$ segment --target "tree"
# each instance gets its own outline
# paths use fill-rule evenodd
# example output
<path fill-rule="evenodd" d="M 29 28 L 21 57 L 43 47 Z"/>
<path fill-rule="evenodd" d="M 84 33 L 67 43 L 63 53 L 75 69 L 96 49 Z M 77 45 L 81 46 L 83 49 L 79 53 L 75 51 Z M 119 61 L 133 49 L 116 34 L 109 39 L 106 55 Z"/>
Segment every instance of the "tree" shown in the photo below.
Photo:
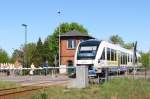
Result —
<path fill-rule="evenodd" d="M 73 22 L 71 23 L 63 23 L 59 25 L 61 26 L 59 26 L 54 30 L 53 34 L 47 37 L 48 43 L 49 43 L 49 47 L 51 51 L 51 55 L 53 56 L 50 60 L 50 61 L 54 61 L 55 59 L 53 58 L 57 55 L 58 58 L 58 44 L 59 30 L 60 27 L 60 33 L 61 35 L 67 32 L 74 30 L 76 30 L 84 34 L 88 35 L 88 30 L 81 25 L 77 23 Z"/>
<path fill-rule="evenodd" d="M 124 42 L 122 38 L 120 36 L 116 35 L 112 35 L 109 39 L 111 43 L 116 44 L 121 44 L 119 45 L 123 46 Z"/>
<path fill-rule="evenodd" d="M 118 35 L 112 35 L 111 37 L 110 35 L 109 41 L 114 44 L 118 44 L 127 49 L 132 49 L 133 47 L 133 43 L 125 43 L 122 38 L 123 37 L 121 37 Z"/>
<path fill-rule="evenodd" d="M 43 59 L 45 62 L 48 61 L 49 65 L 53 66 L 54 65 L 53 60 L 54 62 L 53 57 L 54 57 L 51 51 L 48 40 L 46 39 L 43 45 Z"/>
<path fill-rule="evenodd" d="M 29 45 L 28 43 L 26 47 L 27 49 L 27 53 L 26 51 L 27 59 L 27 65 L 29 68 L 32 63 L 32 59 L 34 51 L 35 53 L 36 48 L 36 44 L 34 43 L 29 43 Z"/>
<path fill-rule="evenodd" d="M 23 65 L 24 57 L 25 46 L 23 46 L 19 49 L 21 50 L 17 49 L 15 49 L 12 55 L 11 60 L 12 63 L 15 63 L 17 59 L 20 63 L 22 63 Z M 36 48 L 36 44 L 34 43 L 29 43 L 26 45 L 27 51 L 26 50 L 27 62 L 27 67 L 30 67 L 31 63 L 32 65 L 32 61 L 33 53 L 34 53 Z"/>
<path fill-rule="evenodd" d="M 11 61 L 10 59 L 11 63 L 15 63 L 17 59 L 18 61 L 19 59 L 19 62 L 23 64 L 23 51 L 16 49 L 15 49 L 11 57 Z"/>
<path fill-rule="evenodd" d="M 126 43 L 122 46 L 127 49 L 132 49 L 133 47 L 133 43 Z"/>
<path fill-rule="evenodd" d="M 8 54 L 5 50 L 1 49 L 0 50 L 0 63 L 8 63 L 9 62 L 9 58 Z"/>
<path fill-rule="evenodd" d="M 141 57 L 141 62 L 144 67 L 149 68 L 150 68 L 150 53 L 147 52 L 147 53 L 142 52 L 140 53 Z"/>
<path fill-rule="evenodd" d="M 41 39 L 40 37 L 37 43 L 36 48 L 33 53 L 32 60 L 31 60 L 34 64 L 37 68 L 38 67 L 42 65 L 43 61 L 42 57 L 43 51 L 43 44 L 41 40 Z"/>

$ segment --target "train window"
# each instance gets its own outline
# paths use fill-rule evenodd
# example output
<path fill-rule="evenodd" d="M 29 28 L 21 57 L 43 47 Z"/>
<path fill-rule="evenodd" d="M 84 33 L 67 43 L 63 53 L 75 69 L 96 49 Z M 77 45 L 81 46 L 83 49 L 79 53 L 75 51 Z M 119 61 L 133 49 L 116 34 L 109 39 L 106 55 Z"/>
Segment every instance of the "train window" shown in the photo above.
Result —
<path fill-rule="evenodd" d="M 132 63 L 133 58 L 132 54 L 130 57 L 131 57 L 131 61 Z"/>
<path fill-rule="evenodd" d="M 104 48 L 101 56 L 101 60 L 105 60 L 105 48 Z"/>
<path fill-rule="evenodd" d="M 130 55 L 128 54 L 127 58 L 128 56 L 128 62 L 130 62 Z"/>
<path fill-rule="evenodd" d="M 126 62 L 126 57 L 124 52 L 123 54 L 123 64 L 127 63 Z"/>
<path fill-rule="evenodd" d="M 110 60 L 110 48 L 107 48 L 107 60 Z"/>
<path fill-rule="evenodd" d="M 127 64 L 127 58 L 128 60 L 127 55 L 127 54 L 125 52 L 125 64 Z"/>
<path fill-rule="evenodd" d="M 121 52 L 121 64 L 126 64 L 126 59 L 127 61 L 126 57 L 127 59 L 126 55 L 127 56 L 125 53 Z"/>
<path fill-rule="evenodd" d="M 121 54 L 121 64 L 123 64 L 123 53 L 121 52 L 120 56 Z"/>
<path fill-rule="evenodd" d="M 114 61 L 114 49 L 111 49 L 111 61 Z"/>
<path fill-rule="evenodd" d="M 127 64 L 127 54 L 125 52 L 123 55 L 123 64 Z"/>
<path fill-rule="evenodd" d="M 116 49 L 115 51 L 114 49 L 114 59 L 116 62 L 117 58 L 116 60 L 117 53 Z"/>

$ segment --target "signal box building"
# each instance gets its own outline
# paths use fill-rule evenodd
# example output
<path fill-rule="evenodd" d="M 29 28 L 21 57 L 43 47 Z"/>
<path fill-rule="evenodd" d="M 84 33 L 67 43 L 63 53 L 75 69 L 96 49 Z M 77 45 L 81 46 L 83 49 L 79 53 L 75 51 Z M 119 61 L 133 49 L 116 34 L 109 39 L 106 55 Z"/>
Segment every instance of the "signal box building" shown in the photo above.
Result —
<path fill-rule="evenodd" d="M 81 42 L 85 40 L 91 39 L 95 39 L 94 38 L 90 36 L 75 30 L 69 32 L 62 34 L 64 35 L 60 35 L 60 65 L 73 66 L 74 62 L 74 59 L 76 47 L 77 46 L 79 42 Z"/>

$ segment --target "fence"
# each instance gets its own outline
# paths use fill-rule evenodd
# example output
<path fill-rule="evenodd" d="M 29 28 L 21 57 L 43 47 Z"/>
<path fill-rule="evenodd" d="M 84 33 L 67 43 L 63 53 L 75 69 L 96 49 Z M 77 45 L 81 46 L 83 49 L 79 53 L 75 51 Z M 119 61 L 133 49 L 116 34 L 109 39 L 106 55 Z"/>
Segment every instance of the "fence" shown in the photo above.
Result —
<path fill-rule="evenodd" d="M 136 79 L 140 78 L 144 78 L 145 79 L 150 78 L 150 69 L 139 67 L 130 67 L 126 68 L 126 69 L 121 71 L 119 68 L 114 74 L 110 71 L 109 74 L 110 78 L 116 77 L 120 77 L 124 78 L 124 77 Z M 113 75 L 117 74 L 116 75 L 116 76 Z"/>
<path fill-rule="evenodd" d="M 33 75 L 46 75 L 44 76 L 49 75 L 55 75 L 60 74 L 60 71 L 64 70 L 65 72 L 61 74 L 66 75 L 68 75 L 72 73 L 73 71 L 74 72 L 75 67 L 45 67 L 43 68 L 0 68 L 0 76 L 15 76 L 13 75 L 18 76 Z M 72 72 L 70 72 L 71 70 Z"/>
<path fill-rule="evenodd" d="M 90 82 L 95 83 L 95 82 L 98 83 L 102 83 L 106 81 L 108 81 L 114 78 L 123 78 L 138 79 L 143 79 L 147 80 L 145 79 L 150 79 L 150 69 L 141 67 L 127 67 L 120 69 L 122 68 L 116 67 L 118 68 L 114 67 L 106 67 L 108 68 L 104 67 L 106 68 L 102 68 L 103 70 L 101 74 L 96 76 L 98 77 L 96 78 L 94 77 L 89 75 L 90 77 Z"/>
<path fill-rule="evenodd" d="M 73 77 L 73 78 L 76 76 L 75 71 L 75 67 L 46 67 L 44 68 L 0 68 L 0 75 L 1 77 L 14 76 L 21 76 L 19 77 L 24 76 L 49 76 L 54 77 L 64 75 L 62 76 Z M 90 75 L 89 76 L 90 80 L 92 77 L 99 83 L 101 82 L 110 80 L 114 78 L 125 78 L 140 79 L 138 78 L 149 79 L 150 77 L 150 69 L 143 68 L 139 67 L 131 67 L 125 68 L 119 69 L 121 68 L 114 69 L 114 67 L 111 67 L 107 68 L 102 68 L 105 69 L 105 73 L 102 74 L 97 76 L 97 77 L 96 79 L 96 74 L 94 77 Z M 61 74 L 60 75 L 60 71 L 67 71 L 65 72 Z"/>

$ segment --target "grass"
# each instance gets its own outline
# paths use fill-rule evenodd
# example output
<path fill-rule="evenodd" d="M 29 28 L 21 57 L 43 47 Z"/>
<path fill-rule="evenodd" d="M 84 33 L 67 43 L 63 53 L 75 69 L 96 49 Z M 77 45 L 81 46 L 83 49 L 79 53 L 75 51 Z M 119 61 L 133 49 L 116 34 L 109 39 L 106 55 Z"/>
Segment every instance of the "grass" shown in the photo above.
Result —
<path fill-rule="evenodd" d="M 0 81 L 0 90 L 3 89 L 11 88 L 15 88 L 20 86 L 21 85 L 14 82 L 6 81 Z"/>
<path fill-rule="evenodd" d="M 101 85 L 91 85 L 87 88 L 83 89 L 69 89 L 62 87 L 52 87 L 47 90 L 42 90 L 40 93 L 40 94 L 32 96 L 31 99 L 150 99 L 150 78 L 149 80 L 145 80 L 139 79 L 140 80 L 124 79 L 114 79 L 110 81 Z"/>

